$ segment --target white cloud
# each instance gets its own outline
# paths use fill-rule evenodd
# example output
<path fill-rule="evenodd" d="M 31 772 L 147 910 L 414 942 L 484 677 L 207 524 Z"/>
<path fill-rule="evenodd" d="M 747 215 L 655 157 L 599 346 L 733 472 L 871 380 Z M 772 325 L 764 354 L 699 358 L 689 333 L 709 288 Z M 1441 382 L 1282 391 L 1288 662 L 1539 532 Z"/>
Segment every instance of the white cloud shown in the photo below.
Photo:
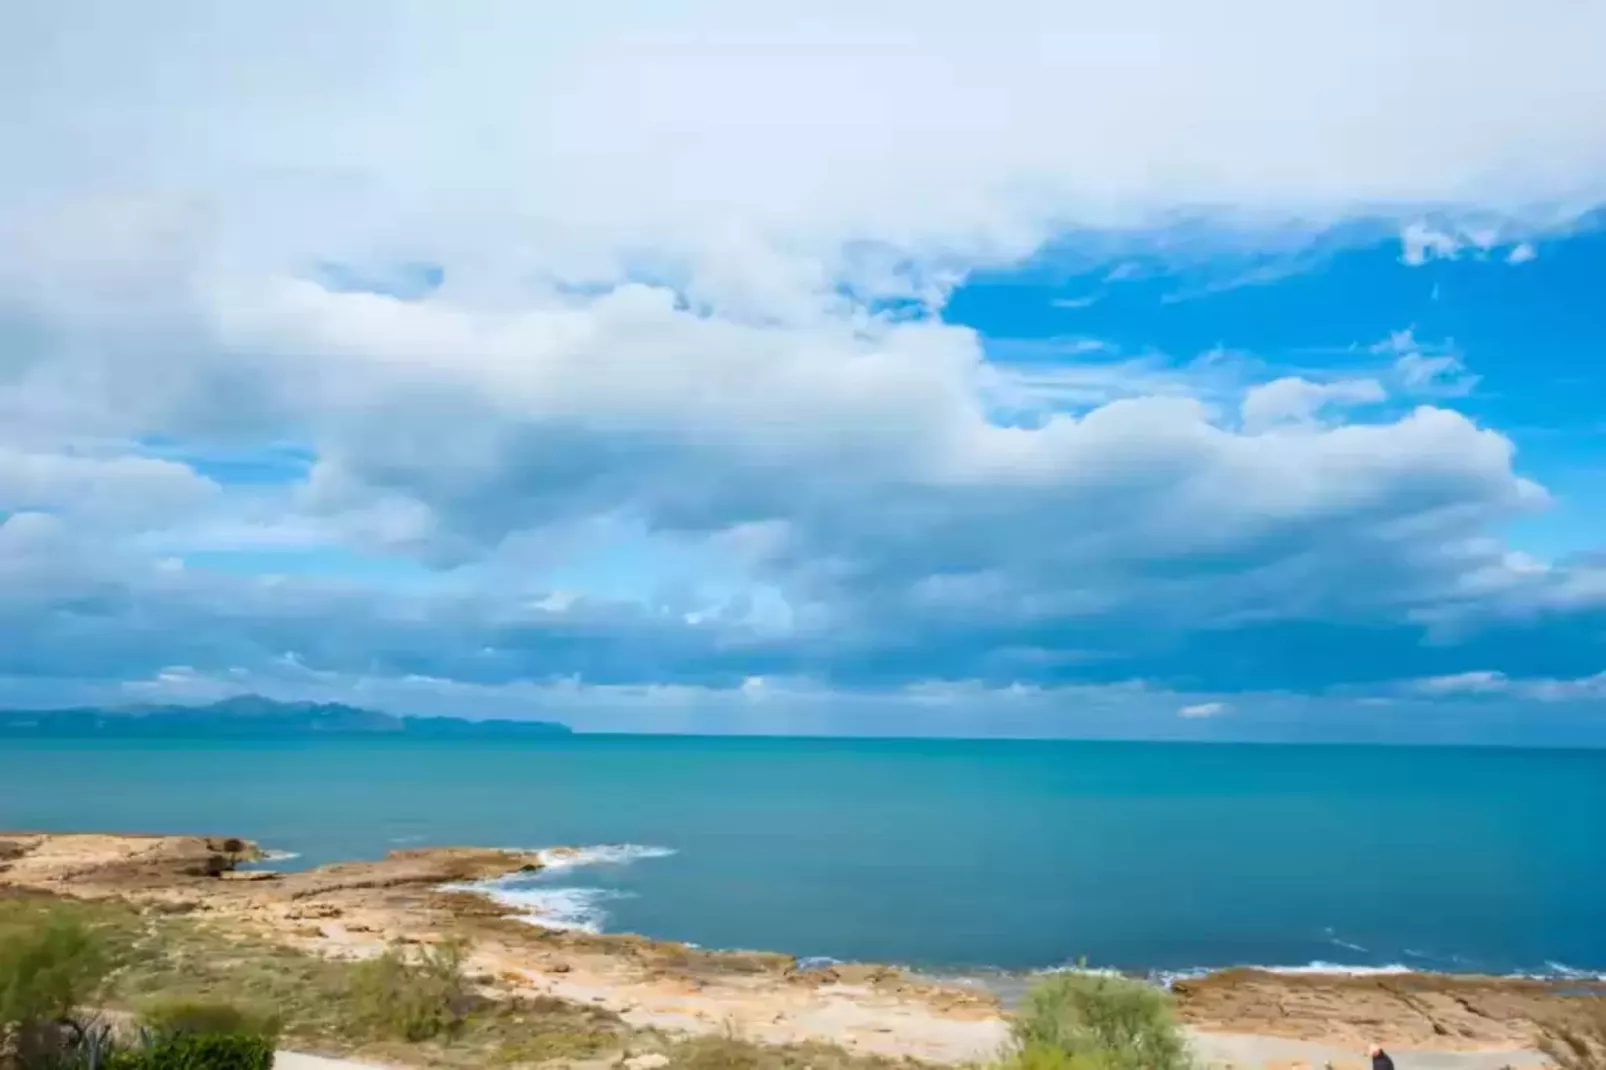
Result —
<path fill-rule="evenodd" d="M 199 20 L 185 4 L 81 3 L 69 10 L 30 0 L 0 38 L 0 99 L 12 138 L 4 201 L 21 207 L 43 191 L 76 187 L 185 191 L 191 207 L 274 260 L 390 250 L 394 258 L 517 260 L 570 277 L 617 276 L 622 258 L 666 266 L 695 262 L 699 289 L 726 304 L 770 306 L 818 280 L 811 262 L 853 238 L 1008 255 L 1029 250 L 1051 221 L 1115 223 L 1183 204 L 1220 203 L 1280 214 L 1395 203 L 1527 205 L 1599 190 L 1606 162 L 1606 82 L 1589 44 L 1606 35 L 1606 14 L 1553 0 L 1516 11 L 1494 0 L 1448 6 L 1242 1 L 1209 12 L 1171 0 L 1099 8 L 1012 0 L 985 13 L 962 3 L 816 4 L 804 20 L 729 0 L 677 4 L 599 3 L 556 16 L 534 7 L 411 3 L 277 4 L 270 13 L 222 8 Z M 1103 91 L 1066 95 L 1066 77 Z M 1512 72 L 1496 86 L 1485 73 L 1495 65 Z"/>
<path fill-rule="evenodd" d="M 1410 396 L 1451 398 L 1464 396 L 1476 389 L 1481 377 L 1468 371 L 1452 339 L 1430 343 L 1417 339 L 1413 328 L 1391 332 L 1389 337 L 1371 346 L 1371 352 L 1395 357 L 1391 374 L 1398 390 Z"/>
<path fill-rule="evenodd" d="M 312 515 L 262 516 L 253 528 L 213 521 L 190 526 L 191 545 L 316 545 L 331 538 L 440 565 L 486 570 L 517 545 L 562 547 L 620 517 L 644 532 L 632 555 L 650 558 L 678 540 L 714 548 L 722 591 L 663 602 L 687 633 L 649 629 L 675 658 L 632 647 L 629 672 L 715 671 L 708 643 L 725 643 L 717 671 L 770 676 L 765 660 L 819 658 L 834 671 L 872 673 L 882 651 L 905 643 L 963 673 L 1010 672 L 1007 654 L 1035 629 L 1064 628 L 1048 648 L 1085 647 L 1102 623 L 1124 622 L 1095 651 L 1136 622 L 1171 632 L 1251 620 L 1316 620 L 1461 599 L 1470 573 L 1522 583 L 1487 530 L 1544 502 L 1543 491 L 1515 474 L 1510 442 L 1453 412 L 1428 407 L 1387 421 L 1347 425 L 1318 417 L 1383 398 L 1378 382 L 1283 380 L 1255 388 L 1243 399 L 1244 433 L 1187 391 L 1090 398 L 1079 415 L 1050 414 L 1033 427 L 1002 426 L 989 419 L 998 380 L 971 330 L 825 309 L 786 322 L 760 322 L 679 304 L 669 290 L 635 283 L 592 296 L 537 289 L 518 307 L 489 307 L 464 297 L 408 302 L 363 293 L 333 293 L 301 280 L 219 275 L 173 310 L 187 330 L 167 336 L 178 369 L 151 385 L 115 373 L 150 340 L 111 330 L 45 366 L 64 381 L 110 384 L 103 409 L 202 434 L 206 417 L 163 385 L 174 376 L 212 390 L 210 409 L 271 414 L 306 437 L 319 459 L 282 508 Z M 277 615 L 287 609 L 256 592 L 239 606 Z M 530 601 L 566 612 L 548 585 L 524 592 Z M 182 541 L 146 539 L 149 553 L 184 553 Z M 1259 434 L 1293 421 L 1300 434 Z"/>
<path fill-rule="evenodd" d="M 1415 682 L 1415 690 L 1429 695 L 1458 695 L 1505 696 L 1550 703 L 1583 701 L 1606 699 L 1606 671 L 1580 677 L 1562 679 L 1538 677 L 1515 678 L 1499 671 L 1480 670 L 1424 679 Z"/>
<path fill-rule="evenodd" d="M 1460 673 L 1428 678 L 1416 682 L 1416 689 L 1431 694 L 1493 694 L 1507 692 L 1511 686 L 1511 680 L 1502 672 L 1487 670 L 1475 670 Z"/>
<path fill-rule="evenodd" d="M 33 451 L 9 448 L 0 437 L 0 514 L 45 511 L 72 514 L 101 523 L 138 527 L 164 527 L 216 496 L 219 487 L 182 464 L 145 457 Z"/>
<path fill-rule="evenodd" d="M 1465 256 L 1479 260 L 1487 260 L 1501 247 L 1510 245 L 1502 259 L 1506 264 L 1519 265 L 1536 259 L 1538 254 L 1534 243 L 1504 232 L 1511 229 L 1509 223 L 1502 226 L 1478 225 L 1464 220 L 1450 223 L 1431 223 L 1425 220 L 1417 220 L 1406 225 L 1400 232 L 1401 262 L 1412 267 L 1420 267 L 1434 260 L 1457 260 Z"/>
<path fill-rule="evenodd" d="M 1464 247 L 1463 239 L 1455 233 L 1432 226 L 1425 222 L 1417 221 L 1407 225 L 1401 232 L 1401 262 L 1411 266 L 1420 266 L 1434 259 L 1455 259 Z"/>
<path fill-rule="evenodd" d="M 936 310 L 967 271 L 1024 257 L 1053 235 L 1083 227 L 1115 280 L 1142 277 L 1153 257 L 1204 255 L 1149 224 L 1191 204 L 1221 204 L 1217 241 L 1254 240 L 1404 203 L 1445 205 L 1446 220 L 1597 190 L 1606 171 L 1606 72 L 1594 54 L 1606 12 L 1494 3 L 1426 4 L 1059 5 L 815 4 L 804 22 L 734 1 L 538 7 L 291 1 L 266 8 L 23 2 L 0 33 L 0 118 L 10 134 L 0 205 L 0 511 L 0 619 L 19 640 L 0 659 L 63 672 L 71 653 L 108 674 L 186 665 L 194 678 L 292 650 L 330 672 L 503 684 L 569 672 L 622 688 L 749 680 L 768 705 L 788 674 L 907 681 L 941 671 L 983 687 L 1066 673 L 1250 622 L 1436 620 L 1476 599 L 1597 599 L 1588 583 L 1522 568 L 1489 533 L 1545 499 L 1514 467 L 1509 440 L 1443 408 L 1346 425 L 1346 410 L 1396 397 L 1455 396 L 1473 383 L 1452 351 L 1398 335 L 1379 379 L 1284 378 L 1243 391 L 1238 377 L 1060 344 L 1053 369 L 1000 365 L 970 329 L 876 312 L 881 297 Z M 163 563 L 199 550 L 409 555 L 441 571 L 426 593 L 306 576 L 234 577 Z M 223 493 L 185 463 L 141 455 L 151 438 L 230 445 L 293 441 L 315 459 L 309 476 L 272 491 Z M 631 596 L 597 595 L 549 565 L 585 556 L 599 532 L 628 546 Z M 1408 260 L 1495 242 L 1487 227 L 1447 222 L 1406 227 Z M 325 287 L 333 263 L 415 300 Z M 417 264 L 440 266 L 440 288 L 415 285 Z M 905 698 L 952 699 L 947 678 Z"/>
<path fill-rule="evenodd" d="M 1215 701 L 1181 706 L 1178 710 L 1178 715 L 1184 718 L 1210 718 L 1220 716 L 1230 711 L 1232 707 L 1227 703 Z"/>
<path fill-rule="evenodd" d="M 1253 387 L 1246 394 L 1241 405 L 1241 417 L 1246 433 L 1260 433 L 1284 425 L 1310 425 L 1325 410 L 1383 402 L 1387 396 L 1381 384 L 1371 379 L 1347 380 L 1319 383 L 1296 377 L 1288 377 Z"/>

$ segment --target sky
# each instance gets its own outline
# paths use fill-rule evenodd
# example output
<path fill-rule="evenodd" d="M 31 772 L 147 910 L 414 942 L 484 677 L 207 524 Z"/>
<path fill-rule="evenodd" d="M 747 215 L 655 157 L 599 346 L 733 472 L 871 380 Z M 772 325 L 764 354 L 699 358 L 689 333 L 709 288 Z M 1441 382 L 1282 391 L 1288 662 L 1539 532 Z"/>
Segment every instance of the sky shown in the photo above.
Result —
<path fill-rule="evenodd" d="M 728 0 L 597 3 L 13 0 L 0 13 L 0 706 L 197 702 L 245 692 L 436 714 L 559 718 L 586 730 L 1570 744 L 1606 744 L 1606 65 L 1606 6 L 1577 0 L 1264 0 L 756 5 Z"/>

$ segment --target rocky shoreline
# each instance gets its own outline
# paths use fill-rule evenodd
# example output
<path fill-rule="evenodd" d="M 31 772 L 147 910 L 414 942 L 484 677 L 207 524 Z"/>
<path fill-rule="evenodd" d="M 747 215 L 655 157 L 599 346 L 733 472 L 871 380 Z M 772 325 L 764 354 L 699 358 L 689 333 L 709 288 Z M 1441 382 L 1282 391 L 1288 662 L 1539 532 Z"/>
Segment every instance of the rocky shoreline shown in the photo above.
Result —
<path fill-rule="evenodd" d="M 474 893 L 444 887 L 538 870 L 554 856 L 484 848 L 437 848 L 397 851 L 378 861 L 341 863 L 294 873 L 236 867 L 266 855 L 250 841 L 196 836 L 0 833 L 0 890 L 93 899 L 114 898 L 155 910 L 185 914 L 321 956 L 347 958 L 374 955 L 392 944 L 466 940 L 476 981 L 490 996 L 553 997 L 608 1009 L 633 1025 L 679 1033 L 713 1033 L 734 1028 L 755 1042 L 783 1044 L 823 1041 L 865 1053 L 951 1064 L 987 1060 L 1005 1040 L 1003 1010 L 995 995 L 975 988 L 935 982 L 883 965 L 836 965 L 816 970 L 782 954 L 708 951 L 632 935 L 600 935 L 545 929 L 518 919 L 511 910 Z M 1198 1035 L 1258 1036 L 1362 1050 L 1372 1042 L 1423 1052 L 1529 1051 L 1543 1025 L 1573 1014 L 1579 993 L 1606 994 L 1606 985 L 1422 974 L 1353 976 L 1229 970 L 1174 984 L 1181 1019 Z"/>

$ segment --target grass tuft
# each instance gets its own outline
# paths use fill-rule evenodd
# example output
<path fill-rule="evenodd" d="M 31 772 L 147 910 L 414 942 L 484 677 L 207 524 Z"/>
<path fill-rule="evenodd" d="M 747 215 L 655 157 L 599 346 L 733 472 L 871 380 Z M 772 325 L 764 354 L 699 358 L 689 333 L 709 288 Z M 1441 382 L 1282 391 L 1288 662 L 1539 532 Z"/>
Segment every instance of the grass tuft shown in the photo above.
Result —
<path fill-rule="evenodd" d="M 1552 1024 L 1544 1032 L 1539 1043 L 1540 1050 L 1554 1063 L 1558 1070 L 1606 1070 L 1606 996 L 1590 996 L 1580 998 L 1580 1013 L 1572 1020 Z"/>

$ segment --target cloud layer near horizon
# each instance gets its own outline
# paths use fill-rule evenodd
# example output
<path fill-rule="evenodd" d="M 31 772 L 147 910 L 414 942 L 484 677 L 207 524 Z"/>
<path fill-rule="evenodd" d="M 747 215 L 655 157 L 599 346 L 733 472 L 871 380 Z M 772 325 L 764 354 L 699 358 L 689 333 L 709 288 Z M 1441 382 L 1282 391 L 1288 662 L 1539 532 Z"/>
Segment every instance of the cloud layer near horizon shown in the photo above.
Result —
<path fill-rule="evenodd" d="M 1099 341 L 1034 338 L 1055 360 L 1006 360 L 996 337 L 946 314 L 969 279 L 1051 255 L 1115 286 L 1137 273 L 1202 276 L 1205 291 L 1277 279 L 1332 244 L 1397 241 L 1401 273 L 1474 254 L 1515 272 L 1606 199 L 1606 78 L 1591 52 L 1606 15 L 1575 4 L 1272 5 L 1245 1 L 1228 13 L 1183 5 L 816 8 L 792 23 L 735 4 L 595 5 L 557 17 L 520 5 L 278 5 L 269 13 L 212 5 L 18 4 L 0 36 L 0 105 L 16 162 L 0 184 L 0 612 L 0 670 L 17 695 L 210 694 L 224 687 L 435 689 L 443 703 L 597 686 L 613 697 L 718 694 L 741 699 L 852 694 L 965 700 L 970 732 L 998 726 L 998 696 L 1150 695 L 1171 720 L 1226 725 L 1268 695 L 1588 699 L 1589 688 L 1522 691 L 1521 680 L 1586 681 L 1600 671 L 1606 569 L 1524 553 L 1504 533 L 1552 497 L 1519 467 L 1510 436 L 1457 404 L 1477 382 L 1454 353 L 1399 333 L 1339 338 L 1365 365 L 1284 367 L 1233 352 L 1109 357 Z M 897 715 L 866 699 L 865 725 L 897 725 Z M 1504 680 L 1501 689 L 1424 684 L 1424 680 Z"/>

